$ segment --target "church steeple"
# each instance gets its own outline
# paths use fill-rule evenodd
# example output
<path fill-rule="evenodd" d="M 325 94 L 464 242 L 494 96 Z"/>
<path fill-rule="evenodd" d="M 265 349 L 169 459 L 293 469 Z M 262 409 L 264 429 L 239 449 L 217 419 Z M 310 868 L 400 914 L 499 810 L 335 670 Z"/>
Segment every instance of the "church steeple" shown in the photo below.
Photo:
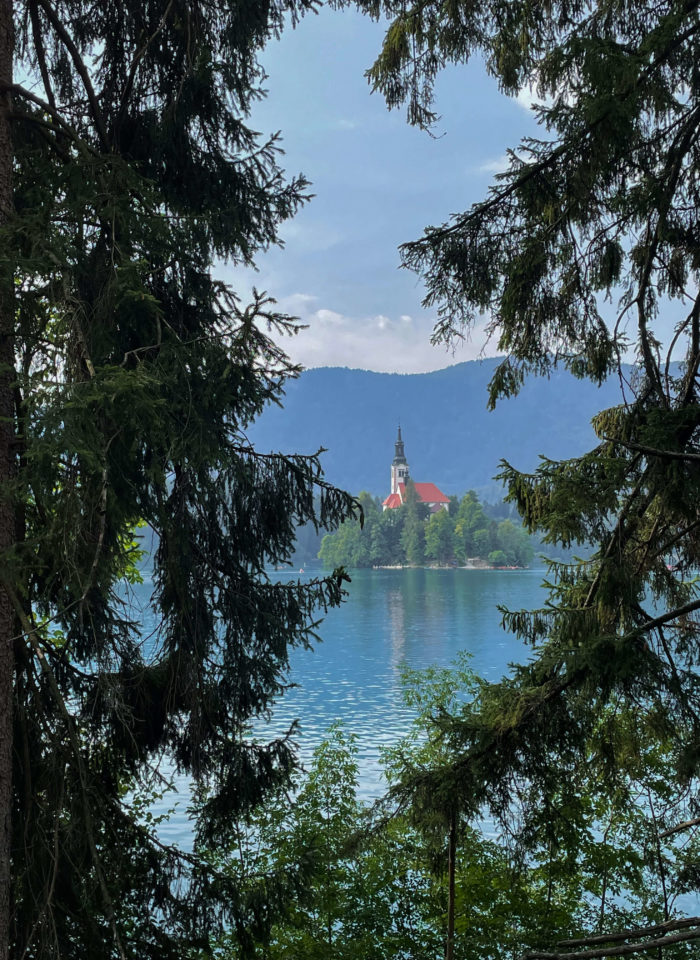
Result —
<path fill-rule="evenodd" d="M 405 454 L 400 425 L 399 424 L 397 439 L 395 442 L 395 452 L 391 467 L 391 493 L 395 493 L 400 494 L 399 484 L 405 483 L 409 476 L 409 469 Z"/>
<path fill-rule="evenodd" d="M 406 464 L 406 460 L 400 425 L 398 427 L 398 435 L 395 444 L 395 453 L 393 463 L 395 465 L 402 464 Z"/>
<path fill-rule="evenodd" d="M 414 483 L 410 478 L 400 424 L 395 443 L 394 458 L 391 465 L 391 491 L 382 504 L 384 510 L 398 508 L 406 502 L 406 486 L 410 482 L 417 501 L 425 505 L 431 514 L 435 513 L 440 510 L 449 510 L 450 500 L 433 482 Z"/>

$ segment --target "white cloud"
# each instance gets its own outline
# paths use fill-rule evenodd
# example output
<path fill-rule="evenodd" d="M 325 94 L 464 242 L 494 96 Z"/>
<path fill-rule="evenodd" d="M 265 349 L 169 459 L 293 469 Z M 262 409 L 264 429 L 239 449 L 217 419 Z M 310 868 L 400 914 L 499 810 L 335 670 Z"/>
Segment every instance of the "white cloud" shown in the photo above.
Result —
<path fill-rule="evenodd" d="M 335 129 L 344 130 L 354 130 L 360 128 L 360 123 L 355 120 L 344 118 L 342 118 L 337 120 L 334 124 Z"/>
<path fill-rule="evenodd" d="M 279 309 L 298 315 L 307 328 L 282 344 L 294 361 L 306 367 L 331 366 L 344 366 L 384 372 L 414 373 L 440 369 L 455 363 L 495 353 L 494 349 L 485 345 L 485 335 L 482 327 L 474 330 L 471 339 L 458 344 L 454 349 L 447 349 L 443 346 L 431 346 L 430 340 L 434 319 L 428 316 L 413 317 L 406 314 L 391 316 L 381 313 L 365 316 L 352 316 L 324 307 L 317 307 L 317 298 L 308 294 L 298 293 L 280 300 Z"/>
<path fill-rule="evenodd" d="M 518 104 L 525 110 L 529 112 L 533 109 L 533 107 L 542 102 L 542 98 L 538 97 L 532 85 L 528 85 L 519 91 L 515 99 Z"/>
<path fill-rule="evenodd" d="M 336 326 L 343 323 L 344 319 L 342 315 L 334 311 L 322 308 L 314 313 L 312 317 L 325 326 Z"/>
<path fill-rule="evenodd" d="M 318 299 L 316 296 L 302 293 L 296 293 L 289 296 L 285 297 L 282 309 L 286 312 L 293 315 L 299 315 L 309 312 Z"/>
<path fill-rule="evenodd" d="M 516 103 L 523 109 L 531 113 L 534 107 L 539 106 L 551 107 L 554 103 L 554 98 L 548 95 L 544 96 L 539 95 L 536 90 L 535 85 L 532 81 L 522 88 L 514 98 Z M 572 102 L 568 96 L 564 98 L 569 102 Z"/>
<path fill-rule="evenodd" d="M 476 168 L 477 172 L 482 173 L 500 173 L 505 172 L 508 168 L 510 160 L 508 154 L 502 154 L 501 156 L 485 162 L 480 165 Z"/>

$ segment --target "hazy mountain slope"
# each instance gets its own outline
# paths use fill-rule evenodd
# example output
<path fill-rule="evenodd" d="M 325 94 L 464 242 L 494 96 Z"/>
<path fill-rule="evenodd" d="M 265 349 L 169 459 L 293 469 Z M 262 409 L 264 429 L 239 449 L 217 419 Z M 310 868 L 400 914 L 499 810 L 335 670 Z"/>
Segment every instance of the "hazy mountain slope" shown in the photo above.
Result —
<path fill-rule="evenodd" d="M 502 457 L 524 471 L 536 467 L 539 453 L 555 459 L 579 454 L 596 442 L 589 420 L 597 411 L 620 401 L 618 381 L 611 381 L 599 389 L 562 372 L 549 379 L 529 380 L 517 398 L 501 402 L 493 413 L 486 410 L 487 388 L 496 360 L 459 364 L 433 373 L 409 375 L 375 373 L 344 368 L 321 368 L 309 370 L 288 386 L 284 409 L 269 408 L 249 432 L 258 449 L 311 452 L 322 446 L 327 448 L 323 461 L 328 479 L 356 493 L 364 489 L 376 495 L 386 496 L 397 425 L 400 421 L 413 480 L 434 482 L 449 494 L 460 494 L 471 487 L 491 497 L 497 492 L 492 480 Z"/>

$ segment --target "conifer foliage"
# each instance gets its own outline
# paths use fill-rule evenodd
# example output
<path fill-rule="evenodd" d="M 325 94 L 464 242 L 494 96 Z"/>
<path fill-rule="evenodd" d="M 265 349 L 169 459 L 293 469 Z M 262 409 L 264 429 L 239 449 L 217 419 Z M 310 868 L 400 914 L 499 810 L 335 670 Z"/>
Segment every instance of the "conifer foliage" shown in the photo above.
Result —
<path fill-rule="evenodd" d="M 477 317 L 486 315 L 492 336 L 505 356 L 491 383 L 491 403 L 516 392 L 528 373 L 546 373 L 558 364 L 598 382 L 611 374 L 620 378 L 626 402 L 594 418 L 599 444 L 585 456 L 565 462 L 546 462 L 529 477 L 505 463 L 502 473 L 528 527 L 565 546 L 581 542 L 595 545 L 590 561 L 552 567 L 550 601 L 543 610 L 505 613 L 505 623 L 534 647 L 535 657 L 501 684 L 485 687 L 473 709 L 444 728 L 456 753 L 439 789 L 458 790 L 471 814 L 487 806 L 532 855 L 560 863 L 576 822 L 574 793 L 582 797 L 596 778 L 629 803 L 621 784 L 650 749 L 661 749 L 674 798 L 659 821 L 647 802 L 637 808 L 637 823 L 657 836 L 682 838 L 697 827 L 700 724 L 700 598 L 698 592 L 700 473 L 700 325 L 698 212 L 700 205 L 700 16 L 698 0 L 664 0 L 660 2 L 487 0 L 483 3 L 387 0 L 359 5 L 392 21 L 369 78 L 391 107 L 407 104 L 409 122 L 428 127 L 434 121 L 433 84 L 442 67 L 480 55 L 506 95 L 532 91 L 542 134 L 512 147 L 508 165 L 484 200 L 402 247 L 404 263 L 426 277 L 426 304 L 439 310 L 435 339 L 458 338 Z M 700 919 L 674 926 L 670 905 L 677 890 L 697 889 L 697 878 L 666 860 L 663 868 L 667 894 L 659 915 L 667 926 L 612 937 L 618 954 L 675 947 L 700 937 Z M 531 956 L 608 956 L 612 945 L 582 937 L 574 944 Z M 627 377 L 620 359 L 634 353 L 637 373 Z M 438 789 L 428 778 L 410 790 Z M 624 889 L 622 866 L 615 882 Z"/>
<path fill-rule="evenodd" d="M 270 906 L 245 903 L 192 855 L 162 843 L 132 792 L 159 786 L 158 766 L 165 757 L 203 789 L 196 827 L 197 843 L 227 836 L 232 816 L 248 809 L 289 774 L 294 758 L 288 742 L 254 743 L 247 727 L 285 687 L 289 647 L 311 642 L 321 612 L 341 599 L 342 572 L 307 584 L 270 582 L 264 568 L 291 556 L 295 526 L 304 522 L 331 527 L 355 511 L 355 501 L 324 483 L 317 456 L 259 455 L 247 441 L 246 427 L 268 402 L 279 402 L 285 380 L 297 372 L 270 336 L 294 331 L 294 321 L 257 293 L 248 307 L 211 274 L 215 256 L 248 265 L 305 198 L 306 181 L 282 175 L 276 139 L 261 140 L 245 123 L 263 75 L 255 57 L 266 40 L 311 5 L 305 2 L 215 3 L 149 0 L 96 4 L 73 0 L 4 0 L 0 6 L 0 740 L 0 957 L 180 957 L 221 923 L 242 931 Z M 133 530 L 140 522 L 153 531 L 153 603 L 160 628 L 146 643 L 123 598 L 140 553 Z"/>

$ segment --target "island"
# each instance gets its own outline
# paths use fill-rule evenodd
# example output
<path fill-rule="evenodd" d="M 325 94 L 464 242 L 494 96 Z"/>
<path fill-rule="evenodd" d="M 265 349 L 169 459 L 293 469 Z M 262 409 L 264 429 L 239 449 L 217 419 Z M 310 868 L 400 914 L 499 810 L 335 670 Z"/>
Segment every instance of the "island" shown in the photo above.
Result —
<path fill-rule="evenodd" d="M 521 525 L 508 518 L 499 520 L 489 516 L 474 491 L 469 491 L 461 498 L 446 496 L 434 482 L 413 482 L 405 453 L 405 446 L 399 425 L 391 469 L 391 487 L 389 495 L 382 501 L 365 491 L 357 496 L 363 511 L 362 523 L 347 521 L 335 532 L 324 537 L 318 554 L 326 566 L 365 567 L 419 565 L 513 568 L 526 567 L 532 561 L 535 551 L 532 539 Z"/>

